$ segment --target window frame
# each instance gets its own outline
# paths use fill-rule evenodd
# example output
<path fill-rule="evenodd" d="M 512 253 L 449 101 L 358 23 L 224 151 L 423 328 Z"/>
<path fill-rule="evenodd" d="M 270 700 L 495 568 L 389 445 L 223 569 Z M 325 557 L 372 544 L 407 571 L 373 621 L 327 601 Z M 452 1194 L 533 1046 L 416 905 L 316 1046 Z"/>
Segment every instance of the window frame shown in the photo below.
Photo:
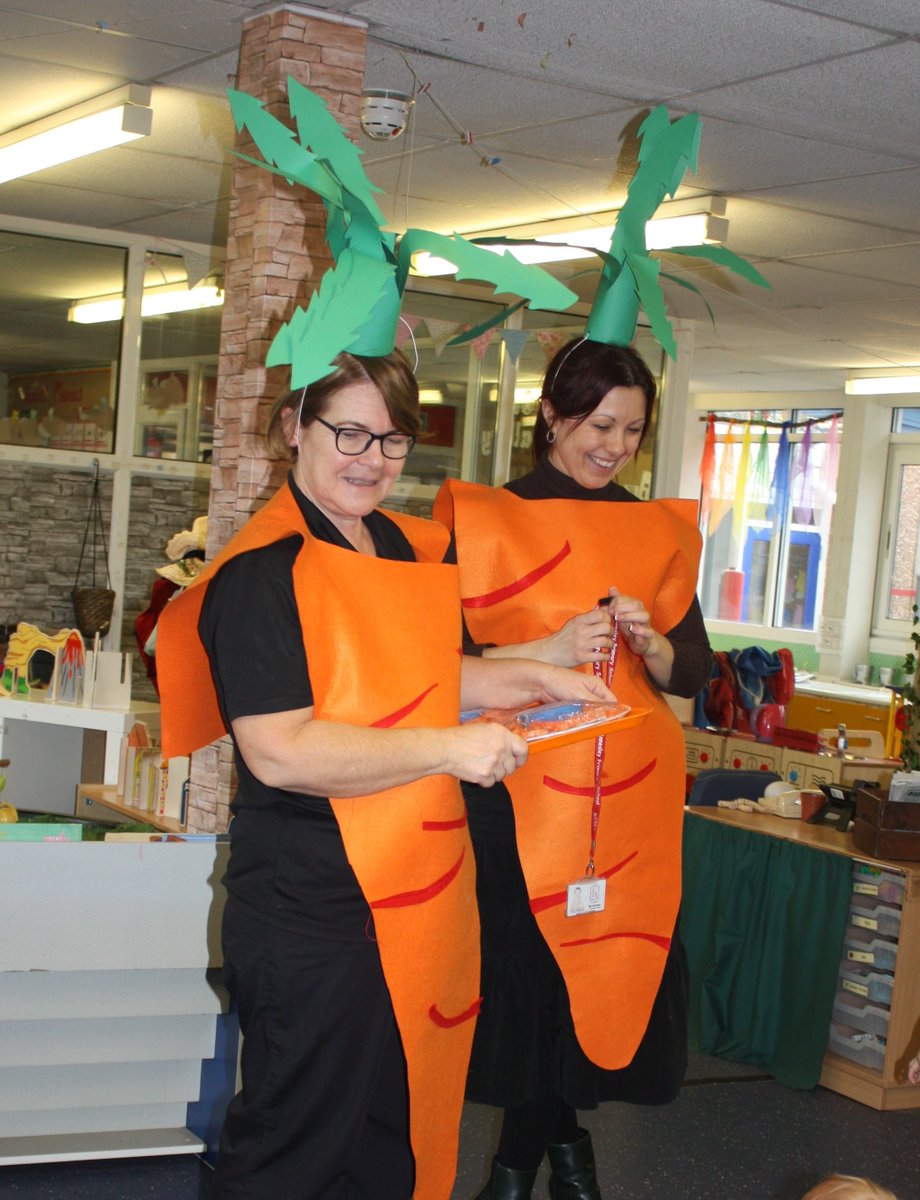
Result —
<path fill-rule="evenodd" d="M 886 613 L 889 581 L 894 553 L 894 531 L 900 497 L 901 467 L 908 465 L 920 467 L 920 433 L 890 434 L 885 479 L 883 504 L 879 537 L 879 550 L 873 608 L 871 637 L 899 643 L 906 643 L 911 629 L 911 619 L 901 620 L 887 617 Z M 920 598 L 915 598 L 915 603 L 920 603 Z"/>

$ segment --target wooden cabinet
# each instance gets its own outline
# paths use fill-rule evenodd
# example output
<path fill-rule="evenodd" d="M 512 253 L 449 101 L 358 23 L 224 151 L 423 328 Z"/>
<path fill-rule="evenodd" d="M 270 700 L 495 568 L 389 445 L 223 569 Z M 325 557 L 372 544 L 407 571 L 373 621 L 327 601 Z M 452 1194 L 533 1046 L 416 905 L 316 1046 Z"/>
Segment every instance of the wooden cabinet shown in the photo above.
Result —
<path fill-rule="evenodd" d="M 903 882 L 898 935 L 887 940 L 889 959 L 877 968 L 881 974 L 890 974 L 890 1002 L 884 1047 L 875 1058 L 879 1066 L 868 1066 L 833 1052 L 825 1053 L 819 1084 L 877 1110 L 920 1108 L 920 1089 L 907 1082 L 906 1069 L 911 1058 L 920 1048 L 920 862 L 895 862 L 866 856 L 855 848 L 851 834 L 841 834 L 831 827 L 810 825 L 801 821 L 724 809 L 699 807 L 687 810 L 697 816 L 735 828 L 796 842 L 822 852 L 844 855 L 860 866 L 875 868 Z M 848 963 L 848 937 L 841 966 L 841 982 Z M 802 962 L 802 971 L 809 971 L 809 963 Z M 870 947 L 875 934 L 867 938 Z M 857 951 L 855 961 L 861 961 Z"/>
<path fill-rule="evenodd" d="M 891 756 L 897 753 L 893 695 L 888 689 L 865 689 L 866 692 L 877 693 L 871 701 L 851 698 L 856 689 L 839 689 L 842 694 L 836 695 L 831 691 L 833 685 L 828 684 L 826 693 L 798 687 L 786 707 L 785 725 L 789 727 L 817 731 L 843 724 L 849 729 L 876 730 L 884 740 L 884 754 Z"/>

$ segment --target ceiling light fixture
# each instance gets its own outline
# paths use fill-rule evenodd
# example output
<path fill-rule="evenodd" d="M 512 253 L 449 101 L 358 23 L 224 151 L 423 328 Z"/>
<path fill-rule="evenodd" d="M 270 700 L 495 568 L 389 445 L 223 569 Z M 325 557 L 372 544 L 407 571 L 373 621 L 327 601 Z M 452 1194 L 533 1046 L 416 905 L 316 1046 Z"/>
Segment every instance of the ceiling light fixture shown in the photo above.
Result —
<path fill-rule="evenodd" d="M 172 283 L 144 288 L 141 306 L 142 316 L 147 317 L 220 306 L 223 302 L 223 289 L 217 282 L 209 282 L 189 289 L 185 283 Z M 68 320 L 76 323 L 89 324 L 120 320 L 124 314 L 125 298 L 120 293 L 108 296 L 91 297 L 75 301 L 68 310 Z"/>
<path fill-rule="evenodd" d="M 547 264 L 593 257 L 592 249 L 608 251 L 613 236 L 615 213 L 597 215 L 594 224 L 576 226 L 573 218 L 523 228 L 495 231 L 494 237 L 527 238 L 527 244 L 513 245 L 488 242 L 488 234 L 475 235 L 477 243 L 496 253 L 509 253 L 522 262 L 530 264 Z M 726 204 L 724 197 L 710 197 L 705 202 L 695 201 L 696 211 L 686 211 L 687 201 L 662 206 L 663 215 L 647 222 L 645 228 L 647 249 L 661 251 L 671 248 L 707 244 L 723 244 L 728 237 L 729 221 L 724 215 Z M 452 274 L 457 268 L 446 259 L 421 252 L 413 258 L 413 273 L 428 276 Z M 600 223 L 600 217 L 610 217 L 609 223 Z M 552 231 L 553 226 L 564 226 L 557 232 Z M 465 235 L 472 241 L 474 235 Z M 673 209 L 681 209 L 672 215 Z"/>
<path fill-rule="evenodd" d="M 915 373 L 908 375 L 881 377 L 866 377 L 850 379 L 845 382 L 845 395 L 875 395 L 920 393 L 920 374 Z"/>
<path fill-rule="evenodd" d="M 130 84 L 94 99 L 8 132 L 0 138 L 0 183 L 24 176 L 108 148 L 149 135 L 152 127 L 152 110 L 149 106 L 151 89 L 142 85 Z"/>

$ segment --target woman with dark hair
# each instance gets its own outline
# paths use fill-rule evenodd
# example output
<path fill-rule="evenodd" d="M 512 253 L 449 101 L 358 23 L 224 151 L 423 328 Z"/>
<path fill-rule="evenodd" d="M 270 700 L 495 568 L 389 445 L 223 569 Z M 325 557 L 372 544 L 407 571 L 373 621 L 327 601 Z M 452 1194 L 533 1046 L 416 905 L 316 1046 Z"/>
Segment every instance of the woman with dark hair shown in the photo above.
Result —
<path fill-rule="evenodd" d="M 504 1108 L 502 1132 L 488 1182 L 476 1200 L 527 1200 L 544 1154 L 550 1155 L 552 1200 L 600 1200 L 591 1140 L 576 1113 L 608 1100 L 664 1104 L 678 1093 L 686 1066 L 686 960 L 675 929 L 680 887 L 680 833 L 684 795 L 683 737 L 662 692 L 691 697 L 708 678 L 711 656 L 695 589 L 699 544 L 694 505 L 670 500 L 640 503 L 614 479 L 640 448 L 656 400 L 656 380 L 632 348 L 578 338 L 565 345 L 547 366 L 534 436 L 534 469 L 498 490 L 451 482 L 440 493 L 434 513 L 453 530 L 466 626 L 486 658 L 522 656 L 608 675 L 617 699 L 648 713 L 643 723 L 608 735 L 597 756 L 590 741 L 546 752 L 503 784 L 463 787 L 476 858 L 483 954 L 482 999 L 467 1086 L 468 1099 Z M 603 883 L 593 908 L 577 901 Z"/>
<path fill-rule="evenodd" d="M 525 703 L 551 697 L 607 698 L 608 690 L 571 672 L 536 662 L 494 664 L 462 659 L 457 570 L 442 562 L 448 539 L 442 526 L 378 509 L 399 475 L 418 430 L 417 382 L 399 350 L 376 358 L 340 352 L 326 375 L 278 400 L 270 418 L 269 441 L 293 459 L 289 479 L 161 616 L 158 652 L 165 754 L 185 753 L 230 733 L 239 785 L 233 802 L 222 936 L 225 979 L 243 1030 L 242 1089 L 229 1106 L 217 1155 L 214 1200 L 447 1199 L 454 1173 L 457 1129 L 478 990 L 478 941 L 472 857 L 457 779 L 491 785 L 527 758 L 526 743 L 497 724 L 459 725 L 460 707 Z"/>

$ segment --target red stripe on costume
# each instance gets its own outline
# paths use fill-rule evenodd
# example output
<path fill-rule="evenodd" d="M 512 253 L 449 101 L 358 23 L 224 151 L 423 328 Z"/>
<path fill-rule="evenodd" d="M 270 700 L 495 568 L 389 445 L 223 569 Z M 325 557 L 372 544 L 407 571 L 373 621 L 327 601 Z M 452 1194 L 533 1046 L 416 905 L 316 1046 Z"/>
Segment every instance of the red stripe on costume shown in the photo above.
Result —
<path fill-rule="evenodd" d="M 461 817 L 453 820 L 443 821 L 423 821 L 421 827 L 423 831 L 428 831 L 439 832 L 465 828 L 467 824 L 466 816 Z"/>
<path fill-rule="evenodd" d="M 566 892 L 562 891 L 538 898 L 532 899 L 530 903 L 530 908 L 533 913 L 566 903 Z M 634 851 L 613 867 L 600 874 L 599 878 L 608 879 L 628 865 L 637 855 L 639 851 Z"/>
<path fill-rule="evenodd" d="M 373 722 L 370 728 L 390 728 L 416 709 L 438 684 L 433 683 L 408 704 L 392 713 Z"/>
<path fill-rule="evenodd" d="M 430 1007 L 428 1015 L 432 1022 L 437 1026 L 444 1029 L 456 1027 L 472 1019 L 478 1015 L 481 1007 L 481 997 L 478 997 L 468 1009 L 454 1016 L 449 1017 L 442 1014 L 435 1003 Z"/>
<path fill-rule="evenodd" d="M 609 796 L 626 790 L 641 782 L 650 775 L 657 765 L 657 759 L 652 759 L 637 772 L 627 778 L 602 787 L 601 796 Z M 568 784 L 549 776 L 543 776 L 543 782 L 544 786 L 569 795 L 593 797 L 595 790 L 593 786 L 578 787 Z"/>
<path fill-rule="evenodd" d="M 610 933 L 594 938 L 584 938 L 560 943 L 560 948 L 565 948 L 596 943 L 619 938 L 625 938 L 650 942 L 666 950 L 670 947 L 671 941 L 670 937 L 644 933 L 622 933 Z"/>
<path fill-rule="evenodd" d="M 525 591 L 556 568 L 571 552 L 570 544 L 567 540 L 561 549 L 551 558 L 516 581 L 488 593 L 462 599 L 460 604 L 465 608 L 486 608 L 501 602 Z"/>
<path fill-rule="evenodd" d="M 465 855 L 464 851 L 453 866 L 443 875 L 424 888 L 401 893 L 370 902 L 370 908 L 374 910 L 378 909 L 410 906 L 427 902 L 447 888 L 460 871 Z"/>

